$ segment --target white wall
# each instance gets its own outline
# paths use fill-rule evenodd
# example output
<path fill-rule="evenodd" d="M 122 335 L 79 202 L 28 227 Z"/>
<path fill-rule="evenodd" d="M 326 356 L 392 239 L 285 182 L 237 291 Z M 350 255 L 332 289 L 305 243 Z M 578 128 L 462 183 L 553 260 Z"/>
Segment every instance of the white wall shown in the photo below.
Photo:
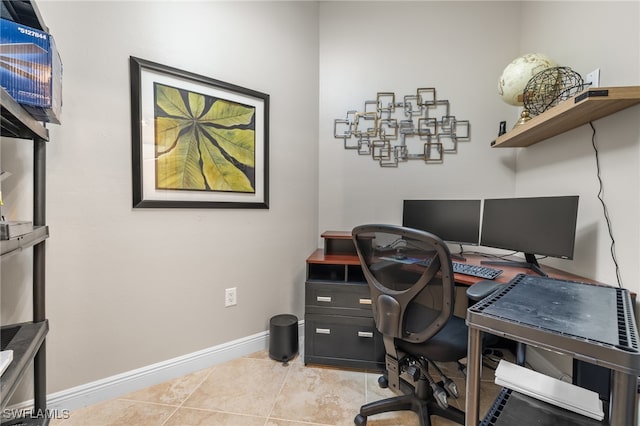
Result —
<path fill-rule="evenodd" d="M 63 126 L 50 126 L 51 142 L 48 147 L 48 223 L 52 234 L 47 243 L 47 313 L 52 327 L 48 339 L 48 392 L 61 390 L 267 330 L 270 316 L 290 312 L 302 319 L 305 258 L 316 247 L 317 199 L 318 34 L 317 4 L 306 2 L 97 2 L 38 2 L 39 8 L 58 45 L 64 66 Z M 146 59 L 270 94 L 270 210 L 190 209 L 132 209 L 129 55 Z M 7 301 L 3 279 L 3 321 L 29 299 Z M 238 306 L 224 309 L 224 288 L 238 287 Z"/>
<path fill-rule="evenodd" d="M 319 128 L 320 158 L 320 201 L 319 232 L 330 229 L 350 230 L 355 225 L 374 222 L 401 223 L 402 200 L 412 198 L 481 198 L 514 194 L 515 189 L 515 151 L 490 149 L 490 142 L 496 138 L 500 122 L 513 116 L 512 107 L 502 102 L 497 93 L 498 79 L 504 67 L 518 54 L 520 25 L 520 4 L 511 2 L 327 2 L 320 5 L 320 105 Z M 471 141 L 458 143 L 458 154 L 447 154 L 443 163 L 426 165 L 417 159 L 401 165 L 397 168 L 382 168 L 372 159 L 344 149 L 342 140 L 333 137 L 333 119 L 344 118 L 348 110 L 363 110 L 365 100 L 375 100 L 377 92 L 395 92 L 396 99 L 415 94 L 417 87 L 435 87 L 439 99 L 449 99 L 452 114 L 461 120 L 470 120 Z"/>

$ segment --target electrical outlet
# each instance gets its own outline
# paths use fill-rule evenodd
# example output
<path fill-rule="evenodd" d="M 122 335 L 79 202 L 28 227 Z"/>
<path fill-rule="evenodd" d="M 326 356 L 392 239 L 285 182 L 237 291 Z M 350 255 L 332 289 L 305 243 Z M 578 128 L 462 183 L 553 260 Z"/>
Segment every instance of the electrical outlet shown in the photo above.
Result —
<path fill-rule="evenodd" d="M 237 289 L 238 288 L 234 287 L 233 288 L 229 288 L 225 289 L 225 307 L 234 306 L 237 304 Z"/>
<path fill-rule="evenodd" d="M 597 69 L 586 75 L 584 81 L 587 86 L 587 88 L 594 88 L 599 87 L 600 75 L 600 71 L 601 70 Z"/>

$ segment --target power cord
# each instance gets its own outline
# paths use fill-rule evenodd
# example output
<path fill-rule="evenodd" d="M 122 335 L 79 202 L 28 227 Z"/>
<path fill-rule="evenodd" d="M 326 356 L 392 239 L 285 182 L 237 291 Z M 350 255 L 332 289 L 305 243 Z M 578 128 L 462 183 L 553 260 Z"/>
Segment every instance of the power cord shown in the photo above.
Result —
<path fill-rule="evenodd" d="M 604 192 L 599 159 L 599 155 L 595 140 L 596 132 L 593 122 L 588 122 L 592 129 L 592 144 L 595 154 L 597 173 L 597 177 L 599 184 L 599 190 L 597 196 L 600 201 L 603 208 L 603 213 L 606 221 L 611 243 L 610 250 L 615 267 L 618 286 L 622 288 L 622 283 L 619 266 L 617 260 L 615 249 L 615 240 L 613 235 L 612 226 L 607 207 L 603 198 L 603 192 Z"/>

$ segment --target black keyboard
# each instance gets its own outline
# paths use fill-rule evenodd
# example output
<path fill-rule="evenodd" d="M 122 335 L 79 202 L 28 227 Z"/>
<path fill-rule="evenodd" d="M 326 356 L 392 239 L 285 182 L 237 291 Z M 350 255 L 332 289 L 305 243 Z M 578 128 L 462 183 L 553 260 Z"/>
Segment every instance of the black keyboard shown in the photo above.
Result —
<path fill-rule="evenodd" d="M 454 273 L 457 273 L 476 277 L 490 280 L 494 279 L 500 275 L 504 271 L 500 269 L 483 266 L 475 265 L 453 261 L 452 264 Z M 427 259 L 417 263 L 423 266 L 427 266 L 431 263 L 431 259 Z"/>
<path fill-rule="evenodd" d="M 457 262 L 452 262 L 454 272 L 461 274 L 468 275 L 480 278 L 492 280 L 499 276 L 504 270 L 489 267 Z"/>

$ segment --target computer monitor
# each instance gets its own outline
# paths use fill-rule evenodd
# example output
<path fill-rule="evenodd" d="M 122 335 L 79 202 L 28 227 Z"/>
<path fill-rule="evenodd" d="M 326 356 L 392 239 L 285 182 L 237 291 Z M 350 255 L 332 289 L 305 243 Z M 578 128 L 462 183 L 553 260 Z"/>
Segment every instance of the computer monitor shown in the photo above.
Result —
<path fill-rule="evenodd" d="M 540 274 L 545 275 L 540 269 L 535 255 L 547 256 L 565 259 L 573 259 L 579 196 L 552 196 L 550 197 L 516 198 L 488 199 L 484 200 L 480 245 L 497 248 L 516 251 L 524 253 L 526 262 L 514 262 L 517 264 L 534 270 Z M 489 264 L 505 264 L 505 262 L 482 262 Z"/>
<path fill-rule="evenodd" d="M 480 222 L 481 200 L 404 200 L 403 209 L 403 226 L 429 232 L 438 236 L 445 242 L 459 244 L 478 245 L 479 241 Z"/>

